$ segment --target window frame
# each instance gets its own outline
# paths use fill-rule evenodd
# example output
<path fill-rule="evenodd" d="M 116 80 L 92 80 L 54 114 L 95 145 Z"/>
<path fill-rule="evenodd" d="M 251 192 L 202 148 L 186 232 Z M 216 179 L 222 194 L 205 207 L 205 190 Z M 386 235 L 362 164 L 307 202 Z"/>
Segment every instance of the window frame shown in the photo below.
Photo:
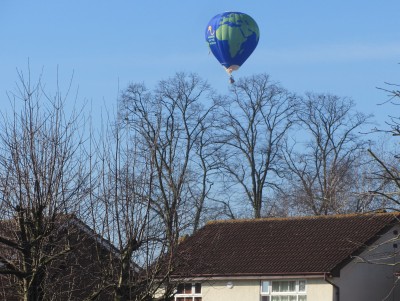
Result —
<path fill-rule="evenodd" d="M 264 279 L 260 281 L 260 300 L 262 301 L 263 297 L 268 297 L 268 301 L 272 301 L 272 297 L 277 296 L 296 296 L 296 300 L 299 300 L 299 296 L 305 296 L 307 299 L 307 280 L 305 279 Z M 273 282 L 292 282 L 294 281 L 295 283 L 295 291 L 279 292 L 273 291 Z M 304 282 L 304 291 L 300 291 L 300 283 L 301 283 Z M 267 284 L 267 291 L 263 291 L 263 289 L 265 285 L 266 282 Z"/>
<path fill-rule="evenodd" d="M 181 283 L 178 285 L 182 285 L 184 286 L 184 290 L 185 292 L 186 285 L 191 284 L 191 293 L 180 293 L 176 292 L 174 296 L 174 300 L 177 301 L 180 299 L 178 298 L 184 298 L 185 301 L 189 299 L 189 300 L 193 301 L 202 300 L 202 283 L 198 282 L 189 283 L 187 282 L 185 283 Z M 200 288 L 200 293 L 196 293 L 196 286 Z"/>

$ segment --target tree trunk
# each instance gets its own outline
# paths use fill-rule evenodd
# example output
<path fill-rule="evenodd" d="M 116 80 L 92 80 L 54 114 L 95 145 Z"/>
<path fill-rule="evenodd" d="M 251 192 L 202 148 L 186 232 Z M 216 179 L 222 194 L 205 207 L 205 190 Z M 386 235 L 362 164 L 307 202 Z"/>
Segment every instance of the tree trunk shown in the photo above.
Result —
<path fill-rule="evenodd" d="M 39 268 L 39 270 L 30 278 L 25 279 L 24 282 L 24 301 L 40 301 L 44 300 L 44 292 L 43 288 L 44 286 L 45 272 L 44 268 Z"/>

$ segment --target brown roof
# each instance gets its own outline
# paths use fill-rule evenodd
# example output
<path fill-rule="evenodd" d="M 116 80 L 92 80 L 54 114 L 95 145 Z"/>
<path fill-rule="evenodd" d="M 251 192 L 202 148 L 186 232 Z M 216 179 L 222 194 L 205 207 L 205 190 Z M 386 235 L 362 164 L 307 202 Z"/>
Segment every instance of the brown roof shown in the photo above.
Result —
<path fill-rule="evenodd" d="M 74 215 L 57 215 L 54 222 L 49 219 L 45 220 L 48 227 L 53 229 L 47 237 L 43 237 L 41 243 L 43 247 L 40 256 L 48 259 L 54 254 L 61 254 L 69 246 L 70 250 L 62 256 L 54 256 L 53 260 L 46 264 L 45 287 L 44 291 L 46 300 L 83 300 L 89 297 L 92 293 L 96 292 L 104 279 L 108 280 L 104 271 L 111 273 L 110 266 L 118 268 L 120 253 L 109 241 L 104 239 L 88 226 Z M 0 260 L 0 300 L 22 300 L 20 283 L 22 282 L 8 272 L 3 274 L 1 270 L 5 265 Z M 17 244 L 23 244 L 17 236 L 19 229 L 16 220 L 0 220 L 0 235 L 11 240 Z M 0 243 L 0 256 L 9 260 L 22 271 L 21 253 L 3 243 Z M 98 300 L 114 300 L 112 296 L 112 287 L 101 291 Z M 44 253 L 46 249 L 52 250 L 52 254 Z"/>
<path fill-rule="evenodd" d="M 397 222 L 400 215 L 392 213 L 381 213 L 379 214 L 345 215 L 310 217 L 257 219 L 249 220 L 219 221 L 209 223 L 195 234 L 182 242 L 179 247 L 179 265 L 175 273 L 177 277 L 228 276 L 244 276 L 283 275 L 336 273 L 351 259 L 351 255 L 362 251 L 365 246 L 372 243 Z"/>

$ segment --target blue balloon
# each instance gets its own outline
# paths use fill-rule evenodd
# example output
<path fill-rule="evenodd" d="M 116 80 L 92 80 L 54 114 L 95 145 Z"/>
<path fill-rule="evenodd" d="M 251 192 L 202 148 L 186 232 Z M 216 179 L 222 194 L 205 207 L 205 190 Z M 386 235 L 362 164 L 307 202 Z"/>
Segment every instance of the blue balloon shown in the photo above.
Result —
<path fill-rule="evenodd" d="M 255 49 L 258 43 L 260 34 L 257 23 L 247 14 L 239 12 L 226 12 L 217 15 L 210 20 L 206 28 L 205 37 L 211 51 L 216 58 L 225 68 L 229 74 L 236 70 L 245 62 Z"/>

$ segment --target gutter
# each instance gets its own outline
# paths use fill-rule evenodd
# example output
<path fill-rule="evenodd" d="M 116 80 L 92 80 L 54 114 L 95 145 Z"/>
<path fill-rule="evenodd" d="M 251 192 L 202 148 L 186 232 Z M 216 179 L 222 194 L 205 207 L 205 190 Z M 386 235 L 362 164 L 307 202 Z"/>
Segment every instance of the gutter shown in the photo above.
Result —
<path fill-rule="evenodd" d="M 335 290 L 336 296 L 336 301 L 340 301 L 340 287 L 328 279 L 328 274 L 326 273 L 324 273 L 324 280 L 331 285 L 332 285 Z"/>
<path fill-rule="evenodd" d="M 325 273 L 321 272 L 301 272 L 299 273 L 284 273 L 286 274 L 278 273 L 249 273 L 227 274 L 202 274 L 190 275 L 190 279 L 198 279 L 196 280 L 204 279 L 223 280 L 230 279 L 245 280 L 250 279 L 255 280 L 268 278 L 269 279 L 276 279 L 289 278 L 293 279 L 302 278 L 320 278 L 324 277 Z M 170 276 L 176 279 L 180 279 L 189 278 L 187 275 L 182 275 L 174 274 Z"/>

